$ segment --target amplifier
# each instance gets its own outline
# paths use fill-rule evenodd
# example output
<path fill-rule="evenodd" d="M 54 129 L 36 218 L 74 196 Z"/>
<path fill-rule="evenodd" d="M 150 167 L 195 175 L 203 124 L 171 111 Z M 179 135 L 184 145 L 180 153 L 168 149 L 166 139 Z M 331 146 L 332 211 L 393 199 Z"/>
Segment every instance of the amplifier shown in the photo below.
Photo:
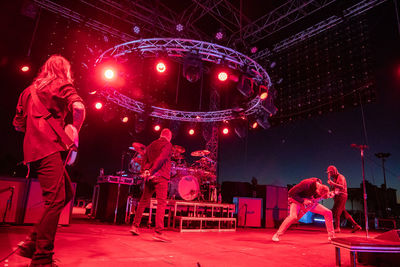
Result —
<path fill-rule="evenodd" d="M 28 196 L 26 204 L 26 207 L 24 219 L 24 223 L 28 224 L 37 223 L 41 216 L 44 210 L 44 202 L 42 196 L 42 192 L 39 181 L 36 179 L 31 179 Z M 74 200 L 76 188 L 76 183 L 72 183 L 73 192 L 74 196 L 72 200 L 64 207 L 61 213 L 58 224 L 63 225 L 67 225 L 70 223 L 70 219 L 73 207 Z"/>
<path fill-rule="evenodd" d="M 99 176 L 97 179 L 97 183 L 112 183 L 128 185 L 132 185 L 140 178 L 138 177 L 133 177 L 135 178 L 130 177 L 112 176 L 108 175 L 106 176 Z"/>
<path fill-rule="evenodd" d="M 10 223 L 14 223 L 18 224 L 22 223 L 23 218 L 25 201 L 26 197 L 26 178 L 4 177 L 0 177 L 0 222 Z"/>
<path fill-rule="evenodd" d="M 93 198 L 92 215 L 97 219 L 104 221 L 110 222 L 114 222 L 116 208 L 118 205 L 117 212 L 116 223 L 123 223 L 125 220 L 127 201 L 128 196 L 130 187 L 130 184 L 104 182 L 96 185 L 94 189 Z"/>

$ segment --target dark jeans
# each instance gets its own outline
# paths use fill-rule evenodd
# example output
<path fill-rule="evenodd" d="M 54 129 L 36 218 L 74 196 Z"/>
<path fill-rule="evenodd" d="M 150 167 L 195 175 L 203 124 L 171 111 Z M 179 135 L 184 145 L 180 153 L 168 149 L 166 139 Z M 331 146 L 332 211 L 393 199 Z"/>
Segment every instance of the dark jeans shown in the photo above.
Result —
<path fill-rule="evenodd" d="M 64 174 L 64 170 L 63 163 L 60 152 L 58 152 L 32 163 L 30 167 L 35 170 L 41 187 L 45 208 L 41 218 L 38 223 L 34 226 L 34 229 L 30 236 L 28 242 L 35 242 L 36 249 L 32 259 L 32 263 L 39 264 L 51 263 L 54 246 L 54 241 L 58 225 L 59 218 L 63 208 L 73 197 L 73 193 L 71 181 Z"/>
<path fill-rule="evenodd" d="M 157 208 L 156 212 L 155 227 L 155 231 L 159 233 L 164 229 L 164 222 L 165 210 L 167 199 L 168 183 L 168 179 L 161 177 L 155 177 L 145 183 L 144 190 L 137 208 L 133 224 L 134 226 L 139 227 L 143 213 L 146 207 L 149 207 L 150 200 L 154 192 L 156 192 Z"/>
<path fill-rule="evenodd" d="M 357 226 L 358 225 L 351 216 L 345 209 L 345 205 L 347 200 L 347 194 L 339 194 L 334 196 L 334 205 L 332 209 L 333 216 L 334 220 L 334 228 L 336 229 L 340 229 L 340 218 L 342 213 L 344 213 L 346 219 L 352 223 L 353 227 Z"/>

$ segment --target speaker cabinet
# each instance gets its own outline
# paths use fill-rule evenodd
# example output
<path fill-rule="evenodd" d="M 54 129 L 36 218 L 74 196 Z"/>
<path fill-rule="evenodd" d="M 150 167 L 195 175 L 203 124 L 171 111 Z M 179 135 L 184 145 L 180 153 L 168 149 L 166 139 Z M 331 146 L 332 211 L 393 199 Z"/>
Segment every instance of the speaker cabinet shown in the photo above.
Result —
<path fill-rule="evenodd" d="M 30 183 L 29 188 L 28 198 L 26 204 L 26 210 L 23 222 L 27 224 L 33 224 L 38 222 L 42 215 L 44 210 L 44 202 L 42 196 L 42 192 L 39 181 L 36 179 L 31 179 Z M 72 211 L 74 201 L 74 197 L 64 208 L 61 213 L 59 221 L 59 225 L 67 225 L 70 223 L 70 219 Z M 73 193 L 75 197 L 76 183 L 72 184 L 73 189 Z"/>
<path fill-rule="evenodd" d="M 284 220 L 287 215 L 288 207 L 288 191 L 286 187 L 270 186 L 269 184 L 266 188 L 266 199 L 265 222 L 265 227 L 269 228 L 274 226 L 274 228 L 278 227 L 283 220 Z"/>
<path fill-rule="evenodd" d="M 232 201 L 236 204 L 236 208 L 238 216 L 238 226 L 255 227 L 261 227 L 261 223 L 263 206 L 263 199 L 261 198 L 234 197 Z"/>
<path fill-rule="evenodd" d="M 24 206 L 26 195 L 26 178 L 4 177 L 0 177 L 0 223 L 12 223 L 21 224 L 24 212 Z"/>
<path fill-rule="evenodd" d="M 95 218 L 103 221 L 112 222 L 114 221 L 115 214 L 115 210 L 117 205 L 117 198 L 118 200 L 117 219 L 116 223 L 124 223 L 125 219 L 126 211 L 127 200 L 129 192 L 129 185 L 125 184 L 109 183 L 100 183 L 95 186 L 93 203 L 95 203 L 94 214 Z M 118 195 L 118 185 L 120 187 L 119 198 Z"/>
<path fill-rule="evenodd" d="M 392 253 L 381 253 L 365 252 L 357 253 L 357 258 L 358 262 L 366 265 L 381 266 L 399 266 L 400 260 L 400 254 Z M 385 240 L 389 243 L 398 243 L 400 247 L 400 230 L 392 230 L 379 235 L 375 239 Z"/>

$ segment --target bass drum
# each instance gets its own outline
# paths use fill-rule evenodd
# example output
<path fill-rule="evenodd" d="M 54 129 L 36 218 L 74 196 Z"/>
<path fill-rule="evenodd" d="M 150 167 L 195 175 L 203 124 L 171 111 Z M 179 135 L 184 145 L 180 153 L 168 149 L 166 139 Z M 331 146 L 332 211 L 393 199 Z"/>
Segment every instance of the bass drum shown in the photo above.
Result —
<path fill-rule="evenodd" d="M 186 175 L 186 176 L 174 178 L 175 179 L 171 179 L 170 184 L 169 197 L 173 199 L 193 200 L 197 198 L 198 197 L 200 192 L 199 185 L 198 181 L 196 177 L 191 175 Z"/>

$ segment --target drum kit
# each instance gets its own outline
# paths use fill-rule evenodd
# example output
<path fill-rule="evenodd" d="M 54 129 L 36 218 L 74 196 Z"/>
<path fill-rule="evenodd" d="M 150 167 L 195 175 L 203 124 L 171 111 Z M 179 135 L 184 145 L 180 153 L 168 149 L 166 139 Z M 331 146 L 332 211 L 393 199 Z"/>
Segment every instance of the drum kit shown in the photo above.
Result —
<path fill-rule="evenodd" d="M 171 179 L 170 179 L 168 196 L 173 199 L 208 201 L 215 202 L 217 193 L 215 170 L 213 172 L 214 161 L 208 157 L 211 151 L 205 150 L 198 150 L 190 153 L 191 156 L 199 158 L 190 165 L 187 163 L 183 154 L 187 151 L 184 147 L 177 145 L 172 146 L 171 163 Z M 132 174 L 139 174 L 143 171 L 142 169 L 143 159 L 146 148 L 143 144 L 135 142 L 128 148 L 133 152 L 128 169 Z"/>

